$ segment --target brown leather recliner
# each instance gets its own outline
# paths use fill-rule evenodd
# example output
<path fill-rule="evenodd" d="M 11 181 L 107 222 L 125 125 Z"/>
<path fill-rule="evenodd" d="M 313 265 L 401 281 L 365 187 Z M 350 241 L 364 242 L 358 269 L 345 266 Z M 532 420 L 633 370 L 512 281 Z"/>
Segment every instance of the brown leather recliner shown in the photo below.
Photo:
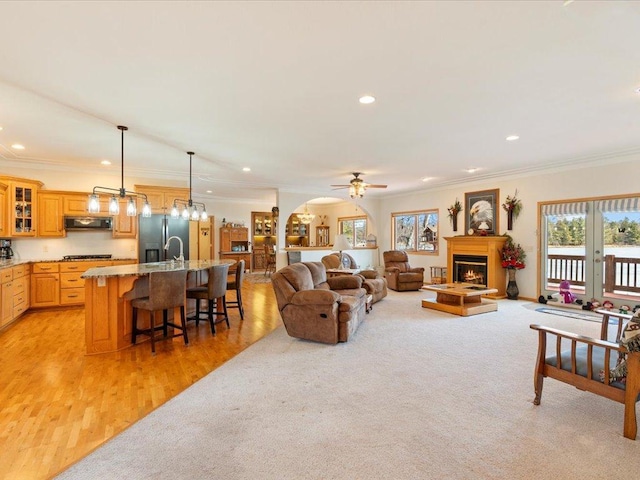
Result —
<path fill-rule="evenodd" d="M 387 295 L 387 282 L 385 278 L 380 276 L 376 270 L 362 270 L 357 274 L 363 277 L 363 286 L 368 294 L 372 295 L 372 303 L 376 303 Z M 323 257 L 322 262 L 327 269 L 334 269 L 340 267 L 340 253 L 333 253 Z M 342 253 L 343 257 L 348 261 L 348 268 L 357 269 L 358 267 L 353 257 L 346 253 Z"/>
<path fill-rule="evenodd" d="M 366 292 L 362 287 L 362 278 L 358 276 L 342 276 L 327 278 L 325 266 L 320 262 L 300 262 L 285 267 L 272 274 L 271 280 L 282 319 L 288 334 L 293 337 L 333 344 L 347 341 L 355 332 L 365 316 Z"/>
<path fill-rule="evenodd" d="M 407 253 L 404 251 L 393 250 L 383 252 L 383 256 L 385 265 L 385 278 L 387 279 L 388 287 L 397 291 L 405 291 L 418 290 L 424 285 L 424 267 L 417 267 L 413 268 L 409 266 Z"/>

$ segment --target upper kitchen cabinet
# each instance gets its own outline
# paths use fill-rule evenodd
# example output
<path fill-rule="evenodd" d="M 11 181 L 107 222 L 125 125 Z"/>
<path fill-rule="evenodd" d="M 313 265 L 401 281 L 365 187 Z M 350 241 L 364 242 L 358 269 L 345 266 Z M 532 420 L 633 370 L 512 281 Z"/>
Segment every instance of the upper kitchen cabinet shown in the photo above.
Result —
<path fill-rule="evenodd" d="M 119 210 L 120 210 L 119 214 L 113 216 L 114 221 L 113 230 L 113 238 L 136 238 L 138 225 L 138 216 L 127 216 L 127 207 L 128 197 L 119 200 L 120 207 Z"/>
<path fill-rule="evenodd" d="M 65 232 L 63 226 L 63 195 L 59 192 L 46 192 L 40 191 L 37 196 L 38 200 L 38 224 L 37 237 L 65 237 Z"/>
<path fill-rule="evenodd" d="M 4 183 L 0 182 L 0 236 L 8 236 L 9 234 L 8 222 L 7 209 L 7 193 L 8 185 Z"/>
<path fill-rule="evenodd" d="M 168 187 L 144 185 L 134 185 L 135 191 L 146 195 L 149 203 L 154 214 L 170 214 L 175 199 L 188 201 L 189 197 L 189 189 L 187 188 Z"/>
<path fill-rule="evenodd" d="M 7 185 L 8 185 L 7 194 L 8 200 L 6 204 L 8 209 L 7 215 L 8 223 L 7 233 L 11 236 L 18 237 L 35 237 L 37 228 L 37 197 L 38 189 L 42 187 L 43 183 L 38 181 L 11 177 L 5 177 L 0 180 L 4 181 L 8 180 Z"/>

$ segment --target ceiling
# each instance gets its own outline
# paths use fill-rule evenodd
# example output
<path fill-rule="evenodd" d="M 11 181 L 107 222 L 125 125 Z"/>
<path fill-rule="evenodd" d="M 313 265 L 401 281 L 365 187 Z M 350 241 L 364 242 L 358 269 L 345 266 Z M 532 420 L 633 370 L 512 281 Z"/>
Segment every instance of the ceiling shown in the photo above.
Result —
<path fill-rule="evenodd" d="M 474 180 L 568 164 L 581 164 L 639 152 L 640 72 L 640 2 L 555 1 L 437 2 L 248 2 L 114 2 L 0 2 L 0 156 L 5 164 L 120 175 L 120 124 L 130 127 L 125 136 L 125 175 L 188 184 L 190 159 L 185 152 L 193 149 L 193 191 L 203 197 L 254 200 L 274 199 L 275 189 L 307 193 L 312 197 L 336 196 L 347 198 L 347 190 L 332 191 L 330 184 L 347 184 L 353 171 L 363 172 L 365 182 L 390 185 L 387 189 L 369 190 L 365 195 L 382 196 L 469 182 L 468 168 L 478 168 Z M 357 99 L 366 93 L 376 97 L 376 103 L 362 106 Z M 108 168 L 98 164 L 104 158 L 114 162 Z M 507 135 L 520 135 L 518 141 L 506 142 Z M 12 149 L 14 143 L 24 144 L 24 151 Z"/>

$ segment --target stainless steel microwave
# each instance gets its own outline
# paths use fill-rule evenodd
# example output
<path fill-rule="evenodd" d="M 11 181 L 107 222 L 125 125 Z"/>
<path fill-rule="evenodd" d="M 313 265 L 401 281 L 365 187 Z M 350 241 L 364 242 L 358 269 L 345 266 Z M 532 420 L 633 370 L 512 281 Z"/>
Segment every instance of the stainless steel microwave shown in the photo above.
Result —
<path fill-rule="evenodd" d="M 65 230 L 112 230 L 112 217 L 64 217 L 64 226 Z"/>

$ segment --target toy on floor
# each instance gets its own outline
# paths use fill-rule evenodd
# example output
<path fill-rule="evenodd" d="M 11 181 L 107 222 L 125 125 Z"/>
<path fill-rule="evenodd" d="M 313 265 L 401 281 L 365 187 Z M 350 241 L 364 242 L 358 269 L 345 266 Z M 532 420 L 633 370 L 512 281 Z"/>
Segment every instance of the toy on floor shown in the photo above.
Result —
<path fill-rule="evenodd" d="M 610 310 L 614 308 L 614 304 L 611 301 L 607 300 L 603 302 L 602 307 L 605 309 Z"/>
<path fill-rule="evenodd" d="M 575 302 L 577 298 L 576 295 L 571 292 L 570 288 L 571 286 L 569 280 L 563 280 L 559 286 L 559 292 L 562 303 L 567 304 L 571 304 Z"/>

